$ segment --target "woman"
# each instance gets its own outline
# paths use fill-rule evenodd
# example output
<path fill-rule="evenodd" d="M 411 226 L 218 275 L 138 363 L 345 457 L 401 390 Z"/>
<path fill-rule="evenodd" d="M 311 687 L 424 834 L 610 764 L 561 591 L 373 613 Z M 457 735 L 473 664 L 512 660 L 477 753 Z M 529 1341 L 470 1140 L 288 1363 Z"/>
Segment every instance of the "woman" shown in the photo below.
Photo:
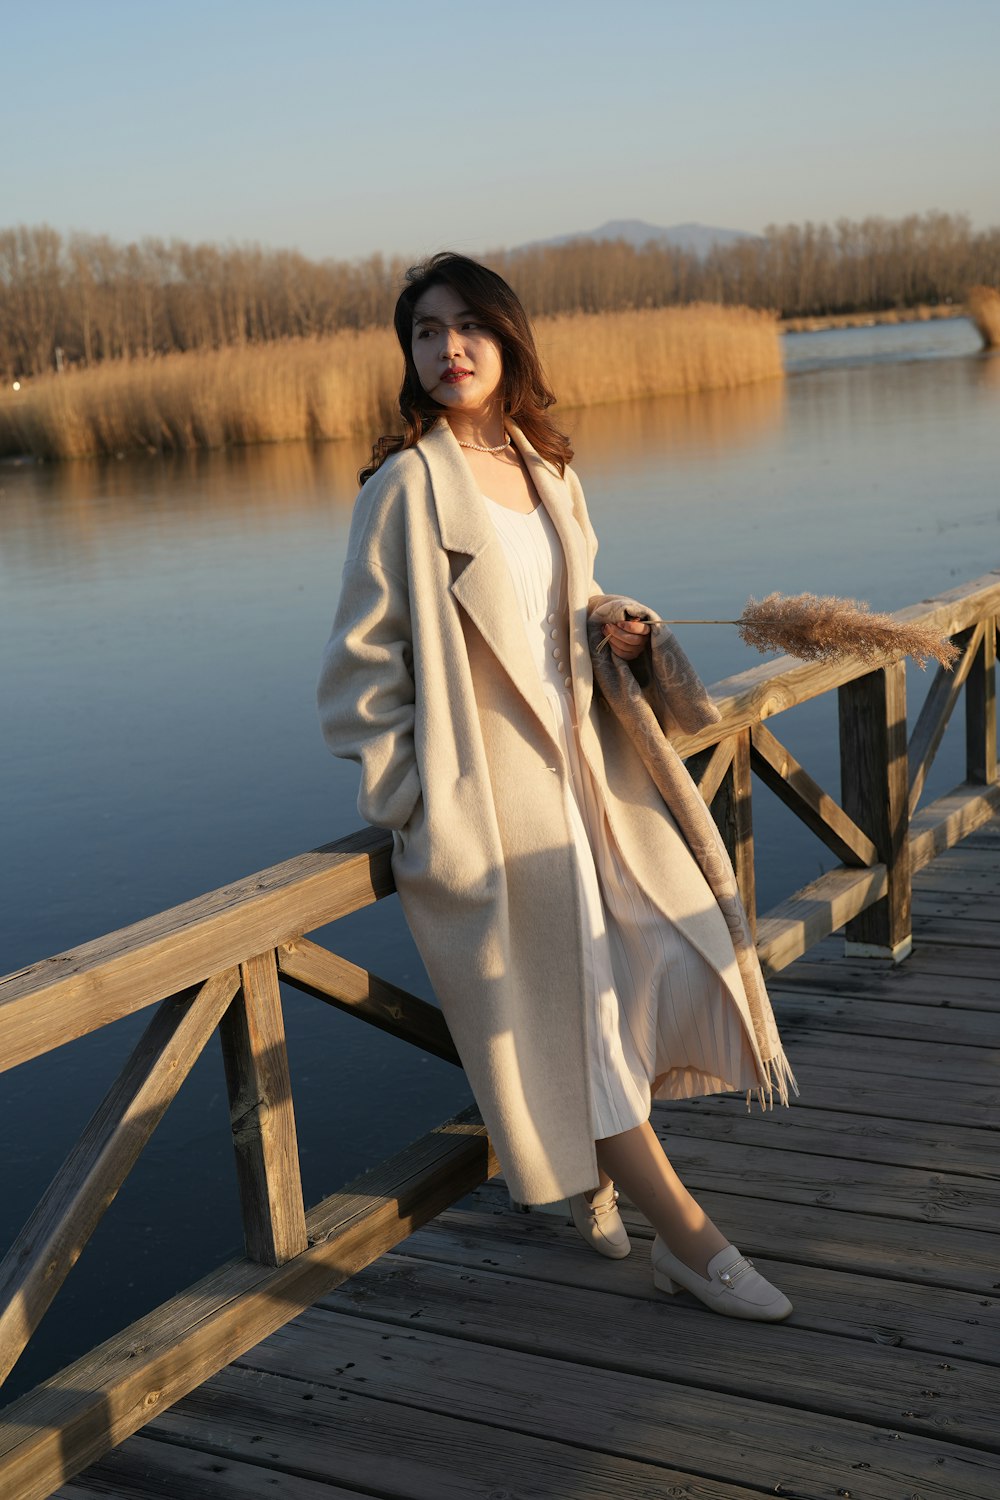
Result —
<path fill-rule="evenodd" d="M 681 1184 L 649 1123 L 651 1099 L 771 1086 L 747 1009 L 729 930 L 694 859 L 625 733 L 594 691 L 586 627 L 596 545 L 568 442 L 545 413 L 551 404 L 525 312 L 501 277 L 465 257 L 443 252 L 409 273 L 393 319 L 405 364 L 400 400 L 405 435 L 377 441 L 353 514 L 341 596 L 319 683 L 323 731 L 332 752 L 361 762 L 360 814 L 393 832 L 392 866 L 400 899 L 514 1198 L 528 1204 L 568 1198 L 579 1231 L 604 1255 L 627 1255 L 629 1243 L 616 1208 L 618 1181 L 656 1230 L 652 1253 L 654 1283 L 667 1292 L 688 1288 L 708 1306 L 732 1316 L 777 1321 L 792 1305 L 733 1247 Z M 630 662 L 649 649 L 649 625 L 627 620 L 604 626 L 610 650 Z"/>

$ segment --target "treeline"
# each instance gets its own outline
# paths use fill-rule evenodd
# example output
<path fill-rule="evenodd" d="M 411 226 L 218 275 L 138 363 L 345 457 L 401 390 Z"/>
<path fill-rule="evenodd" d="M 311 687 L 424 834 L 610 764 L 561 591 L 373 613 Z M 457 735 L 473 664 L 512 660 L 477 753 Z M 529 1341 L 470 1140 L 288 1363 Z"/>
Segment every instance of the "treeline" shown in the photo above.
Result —
<path fill-rule="evenodd" d="M 61 235 L 45 225 L 0 230 L 0 372 L 10 377 L 111 360 L 198 349 L 233 347 L 387 325 L 407 261 L 375 255 L 361 262 L 314 261 L 295 252 L 145 240 L 125 246 L 95 234 Z M 653 244 L 637 250 L 623 242 L 578 241 L 567 245 L 496 252 L 484 257 L 511 281 L 534 316 L 567 312 L 596 312 L 708 302 L 775 310 L 782 317 L 817 316 L 962 301 L 970 285 L 1000 283 L 1000 228 L 974 232 L 967 217 L 934 212 L 893 221 L 883 219 L 769 227 L 762 236 L 715 248 L 705 256 Z"/>
<path fill-rule="evenodd" d="M 769 226 L 763 235 L 716 247 L 703 257 L 651 245 L 637 251 L 622 243 L 579 242 L 562 247 L 527 250 L 493 258 L 531 308 L 551 312 L 669 305 L 693 300 L 773 310 L 782 318 L 844 314 L 963 302 L 969 286 L 1000 282 L 1000 227 L 976 233 L 966 216 L 930 213 L 892 221 L 879 218 L 823 224 Z"/>

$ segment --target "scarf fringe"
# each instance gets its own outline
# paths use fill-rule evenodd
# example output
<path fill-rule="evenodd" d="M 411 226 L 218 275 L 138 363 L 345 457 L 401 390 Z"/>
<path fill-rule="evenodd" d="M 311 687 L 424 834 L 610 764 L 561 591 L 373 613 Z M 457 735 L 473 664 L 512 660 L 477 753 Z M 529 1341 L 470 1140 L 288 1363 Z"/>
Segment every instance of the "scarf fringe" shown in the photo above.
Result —
<path fill-rule="evenodd" d="M 790 1090 L 797 1098 L 800 1093 L 795 1077 L 783 1049 L 779 1046 L 777 1052 L 765 1062 L 765 1077 L 763 1083 L 755 1090 L 751 1088 L 746 1091 L 747 1113 L 751 1111 L 754 1092 L 763 1111 L 773 1108 L 775 1090 L 777 1090 L 778 1102 L 785 1107 L 790 1106 Z"/>

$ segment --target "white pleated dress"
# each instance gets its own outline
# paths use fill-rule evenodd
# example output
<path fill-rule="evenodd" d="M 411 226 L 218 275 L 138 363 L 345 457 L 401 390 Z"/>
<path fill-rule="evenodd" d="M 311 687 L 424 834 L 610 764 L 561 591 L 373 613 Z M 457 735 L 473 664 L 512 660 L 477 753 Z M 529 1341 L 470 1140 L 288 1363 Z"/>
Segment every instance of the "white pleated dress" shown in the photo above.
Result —
<path fill-rule="evenodd" d="M 566 810 L 576 847 L 581 904 L 586 926 L 585 961 L 589 1021 L 591 1098 L 595 1140 L 625 1131 L 649 1118 L 653 1079 L 683 1068 L 661 1091 L 667 1098 L 755 1088 L 758 1081 L 751 1048 L 734 1001 L 712 966 L 646 897 L 622 859 L 606 815 L 599 788 L 580 749 L 568 662 L 568 614 L 563 553 L 556 531 L 543 505 L 530 514 L 517 513 L 484 496 L 486 507 L 507 560 L 527 635 L 567 763 Z"/>

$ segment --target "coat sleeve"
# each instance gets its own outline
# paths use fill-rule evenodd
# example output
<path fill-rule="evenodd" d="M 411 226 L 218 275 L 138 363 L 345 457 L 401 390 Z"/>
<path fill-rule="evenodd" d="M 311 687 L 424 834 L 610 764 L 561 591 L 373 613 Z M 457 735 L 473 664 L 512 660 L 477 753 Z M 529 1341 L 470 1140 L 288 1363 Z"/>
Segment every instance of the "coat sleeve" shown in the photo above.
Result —
<path fill-rule="evenodd" d="M 332 754 L 357 761 L 362 769 L 357 811 L 369 824 L 390 829 L 404 828 L 422 793 L 414 744 L 415 697 L 409 588 L 402 569 L 395 571 L 376 555 L 379 550 L 360 504 L 356 509 L 333 629 L 324 653 L 317 695 L 323 735 Z"/>

